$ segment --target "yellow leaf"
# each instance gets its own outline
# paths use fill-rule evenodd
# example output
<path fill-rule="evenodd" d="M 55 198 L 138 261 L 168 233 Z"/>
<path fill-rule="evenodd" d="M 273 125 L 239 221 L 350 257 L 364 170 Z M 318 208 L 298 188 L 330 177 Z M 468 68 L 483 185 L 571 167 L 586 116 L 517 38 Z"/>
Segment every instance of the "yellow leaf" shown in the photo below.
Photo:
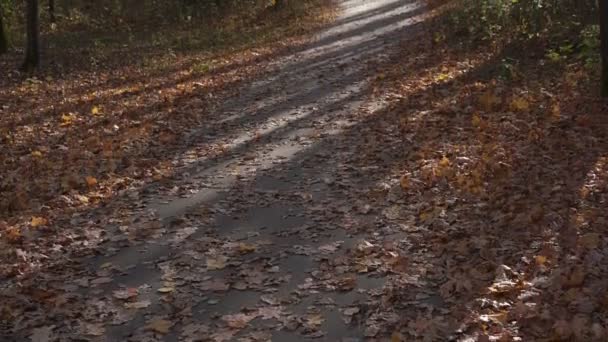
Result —
<path fill-rule="evenodd" d="M 548 258 L 545 256 L 541 255 L 537 255 L 535 258 L 537 265 L 544 265 L 547 261 Z"/>
<path fill-rule="evenodd" d="M 41 152 L 37 150 L 33 151 L 32 150 L 31 154 L 33 157 L 40 158 L 42 157 L 42 152 Z"/>
<path fill-rule="evenodd" d="M 87 184 L 89 187 L 93 187 L 97 185 L 98 183 L 97 179 L 96 178 L 91 176 L 87 176 L 85 179 Z"/>
<path fill-rule="evenodd" d="M 43 226 L 48 224 L 48 220 L 46 218 L 40 217 L 32 217 L 30 224 L 33 227 Z"/>
<path fill-rule="evenodd" d="M 167 320 L 159 319 L 155 319 L 146 326 L 146 330 L 150 330 L 161 334 L 167 334 L 170 330 L 170 329 L 173 325 L 173 323 Z"/>
<path fill-rule="evenodd" d="M 73 114 L 63 114 L 61 118 L 62 121 L 61 126 L 67 126 L 72 124 L 75 118 Z"/>
<path fill-rule="evenodd" d="M 93 106 L 91 110 L 91 114 L 94 115 L 99 115 L 100 113 L 100 108 L 97 106 Z"/>
<path fill-rule="evenodd" d="M 529 111 L 530 107 L 529 103 L 525 98 L 521 97 L 516 97 L 512 99 L 510 106 L 513 111 L 521 112 L 525 112 Z"/>
<path fill-rule="evenodd" d="M 450 75 L 446 73 L 441 73 L 437 75 L 436 74 L 435 81 L 439 82 L 444 81 L 450 78 Z"/>
<path fill-rule="evenodd" d="M 444 167 L 449 167 L 450 165 L 450 160 L 448 158 L 444 156 L 439 163 L 439 166 Z"/>

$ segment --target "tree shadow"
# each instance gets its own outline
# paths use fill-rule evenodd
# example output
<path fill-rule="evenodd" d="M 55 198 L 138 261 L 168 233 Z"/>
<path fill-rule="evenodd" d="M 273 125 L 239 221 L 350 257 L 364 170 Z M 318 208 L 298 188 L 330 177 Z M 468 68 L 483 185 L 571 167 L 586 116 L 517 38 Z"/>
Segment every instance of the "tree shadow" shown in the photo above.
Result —
<path fill-rule="evenodd" d="M 378 53 L 381 46 L 373 43 L 326 53 L 285 69 L 282 76 L 262 81 L 260 89 L 276 83 L 279 92 L 249 111 L 238 112 L 241 105 L 270 94 L 254 91 L 224 108 L 214 127 L 195 132 L 188 149 L 228 138 L 233 144 L 214 157 L 179 168 L 167 188 L 200 173 L 214 178 L 231 164 L 245 177 L 227 177 L 210 186 L 198 188 L 198 194 L 172 204 L 177 210 L 165 207 L 163 226 L 169 233 L 142 253 L 131 247 L 108 259 L 104 257 L 87 265 L 94 271 L 109 260 L 120 267 L 135 264 L 130 275 L 102 288 L 108 292 L 120 286 L 161 285 L 165 271 L 147 267 L 160 259 L 170 261 L 184 250 L 183 245 L 162 244 L 185 229 L 200 209 L 237 203 L 244 193 L 269 202 L 246 201 L 228 213 L 237 216 L 250 209 L 255 209 L 285 201 L 293 201 L 301 187 L 278 195 L 262 191 L 267 178 L 283 180 L 287 190 L 305 178 L 311 192 L 317 187 L 324 196 L 293 204 L 298 217 L 316 217 L 315 225 L 327 222 L 341 227 L 317 239 L 314 246 L 338 240 L 366 240 L 382 246 L 392 240 L 409 260 L 407 270 L 369 275 L 388 277 L 381 304 L 371 301 L 361 315 L 370 322 L 380 320 L 379 315 L 389 310 L 400 315 L 400 320 L 387 325 L 381 333 L 391 335 L 391 328 L 424 336 L 457 338 L 483 329 L 478 316 L 490 317 L 485 327 L 513 324 L 532 337 L 539 328 L 552 327 L 553 323 L 528 311 L 521 313 L 509 309 L 508 320 L 496 315 L 508 309 L 495 303 L 501 300 L 546 306 L 546 301 L 565 296 L 574 289 L 591 289 L 584 297 L 599 296 L 606 287 L 592 274 L 577 282 L 582 260 L 599 256 L 579 243 L 582 235 L 603 230 L 605 205 L 602 189 L 588 184 L 601 176 L 589 176 L 590 171 L 602 169 L 608 142 L 606 119 L 601 115 L 585 115 L 598 109 L 597 101 L 591 97 L 570 98 L 556 115 L 552 108 L 556 96 L 569 92 L 567 85 L 541 96 L 520 91 L 518 80 L 505 87 L 495 81 L 503 74 L 502 61 L 513 56 L 505 50 L 476 62 L 462 56 L 459 50 L 413 63 L 401 78 L 406 81 L 428 74 L 427 81 L 403 98 L 351 124 L 336 124 L 307 146 L 291 142 L 319 121 L 335 119 L 333 112 L 358 103 L 365 91 L 357 88 L 347 96 L 331 98 L 317 108 L 300 115 L 290 112 L 290 107 L 301 107 L 367 81 L 368 75 L 347 69 L 341 83 L 312 89 L 319 73 L 310 72 L 354 56 Z M 243 227 L 230 226 L 215 213 L 209 227 L 186 237 L 192 246 L 208 235 L 237 240 L 244 233 L 260 233 L 274 245 L 300 245 L 306 233 L 299 221 L 283 230 L 279 219 L 269 231 L 262 231 L 254 219 Z M 243 297 L 229 291 L 227 302 L 210 312 L 195 314 L 191 320 L 205 322 L 215 314 L 234 313 L 257 302 L 259 294 Z M 318 260 L 306 269 L 288 268 L 293 273 L 304 273 L 323 263 L 325 272 L 338 275 L 337 268 L 347 266 L 354 273 L 354 264 Z M 543 77 L 560 80 L 555 71 L 522 61 L 520 73 L 529 77 L 541 71 Z M 254 160 L 275 149 L 285 156 L 282 162 L 259 167 Z M 119 339 L 145 324 L 142 316 L 114 332 Z M 518 284 L 533 283 L 548 278 L 548 284 L 523 301 L 520 296 L 532 287 Z M 190 294 L 176 294 L 179 304 L 172 307 L 154 305 L 157 315 L 174 312 Z M 291 95 L 279 89 L 294 78 L 306 86 Z M 274 260 L 283 250 L 273 249 L 267 255 L 253 254 L 250 259 Z M 190 152 L 177 143 L 168 154 L 178 159 Z M 372 205 L 372 215 L 354 212 L 359 201 Z M 567 320 L 579 312 L 555 309 L 555 318 Z M 83 218 L 103 217 L 105 207 L 83 213 Z M 442 66 L 467 65 L 458 73 L 447 75 Z M 208 274 L 224 279 L 236 270 Z M 330 176 L 340 179 L 315 185 L 315 181 Z M 298 278 L 284 287 L 300 286 L 304 279 Z M 395 185 L 386 191 L 378 185 L 384 182 Z M 400 184 L 403 173 L 410 179 L 405 185 Z M 528 103 L 527 107 L 513 101 L 522 98 Z M 201 268 L 201 262 L 194 260 L 189 266 Z M 342 203 L 351 203 L 347 210 L 339 210 Z M 352 248 L 344 252 L 357 260 Z M 405 56 L 396 56 L 389 63 L 401 61 Z M 242 157 L 256 155 L 250 163 Z M 109 200 L 120 204 L 120 196 Z M 274 119 L 283 124 L 267 124 Z"/>

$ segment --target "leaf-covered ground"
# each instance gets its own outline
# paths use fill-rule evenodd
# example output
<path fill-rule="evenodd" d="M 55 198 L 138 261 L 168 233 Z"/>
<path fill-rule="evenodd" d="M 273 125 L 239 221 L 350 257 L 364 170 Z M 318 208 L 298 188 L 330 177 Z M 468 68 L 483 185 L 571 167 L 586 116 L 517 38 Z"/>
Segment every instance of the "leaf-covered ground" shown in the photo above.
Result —
<path fill-rule="evenodd" d="M 314 338 L 323 341 L 420 341 L 606 340 L 606 322 L 605 196 L 606 192 L 607 104 L 598 99 L 590 73 L 577 59 L 564 63 L 541 62 L 536 47 L 461 46 L 435 37 L 433 16 L 443 15 L 416 3 L 397 0 L 343 1 L 341 14 L 312 40 L 280 55 L 264 50 L 235 55 L 209 74 L 191 78 L 182 72 L 159 74 L 159 80 L 145 76 L 133 88 L 107 83 L 105 101 L 83 99 L 76 91 L 91 91 L 75 85 L 49 89 L 45 81 L 25 83 L 10 94 L 9 108 L 39 108 L 56 116 L 36 115 L 29 125 L 14 125 L 3 143 L 18 146 L 2 165 L 20 165 L 19 173 L 2 172 L 4 182 L 24 191 L 22 207 L 13 207 L 20 196 L 5 201 L 14 213 L 3 228 L 5 269 L 11 279 L 2 287 L 1 329 L 7 340 L 278 341 Z M 73 114 L 38 105 L 31 96 L 57 96 Z M 65 183 L 49 182 L 45 174 L 67 176 Z M 99 131 L 112 138 L 108 148 Z M 169 75 L 171 87 L 158 82 Z"/>

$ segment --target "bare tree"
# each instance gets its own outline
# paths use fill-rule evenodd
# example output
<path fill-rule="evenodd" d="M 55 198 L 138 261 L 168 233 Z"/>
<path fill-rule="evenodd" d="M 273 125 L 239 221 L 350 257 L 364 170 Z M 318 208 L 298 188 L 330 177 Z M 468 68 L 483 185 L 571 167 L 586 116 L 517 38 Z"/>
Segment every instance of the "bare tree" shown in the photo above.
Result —
<path fill-rule="evenodd" d="M 25 60 L 22 67 L 22 70 L 30 72 L 38 68 L 40 61 L 39 36 L 39 19 L 38 0 L 26 0 L 26 7 L 26 53 Z"/>
<path fill-rule="evenodd" d="M 608 0 L 599 0 L 600 22 L 601 51 L 602 71 L 602 81 L 601 89 L 603 97 L 608 97 Z"/>
<path fill-rule="evenodd" d="M 1 3 L 0 6 L 0 54 L 6 53 L 8 50 L 8 41 L 4 25 L 3 18 L 3 13 Z"/>

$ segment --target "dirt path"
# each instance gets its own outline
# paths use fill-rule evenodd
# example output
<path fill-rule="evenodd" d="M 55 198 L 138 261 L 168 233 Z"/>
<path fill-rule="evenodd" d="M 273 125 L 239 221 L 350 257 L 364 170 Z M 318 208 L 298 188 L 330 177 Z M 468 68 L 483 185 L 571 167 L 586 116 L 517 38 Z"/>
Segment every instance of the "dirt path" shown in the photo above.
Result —
<path fill-rule="evenodd" d="M 79 302 L 70 308 L 82 310 L 78 319 L 61 321 L 61 315 L 54 314 L 47 325 L 23 332 L 23 339 L 29 334 L 113 341 L 231 341 L 301 341 L 313 337 L 323 341 L 355 341 L 386 337 L 400 318 L 394 309 L 376 309 L 399 270 L 410 241 L 400 225 L 388 223 L 382 201 L 374 201 L 374 190 L 390 191 L 392 185 L 382 183 L 403 152 L 393 148 L 373 131 L 377 125 L 368 123 L 368 115 L 382 106 L 382 99 L 369 99 L 367 85 L 379 72 L 369 67 L 386 58 L 415 25 L 424 9 L 413 1 L 391 0 L 344 0 L 340 18 L 305 48 L 270 63 L 268 76 L 243 88 L 239 94 L 215 110 L 217 119 L 207 127 L 192 129 L 189 148 L 174 158 L 178 179 L 170 184 L 157 184 L 133 195 L 135 212 L 130 223 L 137 231 L 128 230 L 124 222 L 116 223 L 117 234 L 109 239 L 106 255 L 91 261 L 87 268 L 57 287 L 71 291 L 65 302 Z M 195 157 L 200 150 L 219 145 L 225 153 L 214 159 Z"/>

